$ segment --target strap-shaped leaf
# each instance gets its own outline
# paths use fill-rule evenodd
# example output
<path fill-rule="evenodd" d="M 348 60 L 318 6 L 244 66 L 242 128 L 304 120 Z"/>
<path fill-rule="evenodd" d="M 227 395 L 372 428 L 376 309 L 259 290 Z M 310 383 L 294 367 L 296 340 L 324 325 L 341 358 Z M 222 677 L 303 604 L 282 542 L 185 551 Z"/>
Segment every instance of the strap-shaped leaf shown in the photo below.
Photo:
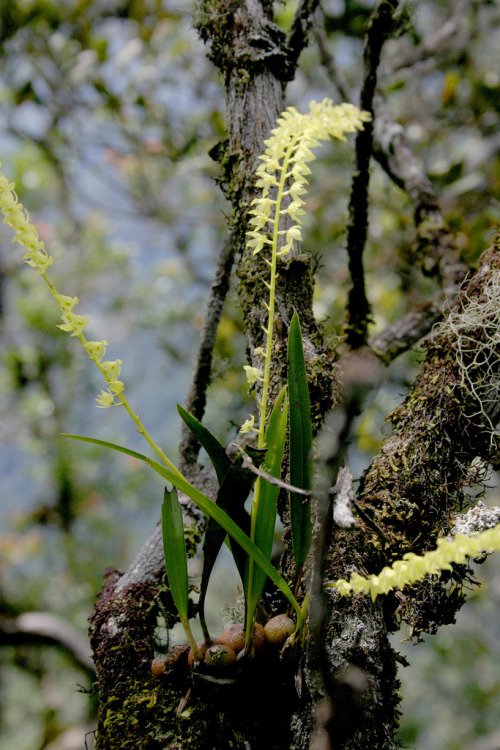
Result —
<path fill-rule="evenodd" d="M 161 476 L 166 479 L 192 499 L 197 506 L 207 517 L 212 518 L 240 545 L 265 572 L 273 582 L 280 589 L 297 613 L 297 630 L 302 627 L 303 616 L 299 605 L 286 582 L 273 567 L 269 561 L 250 539 L 223 510 L 191 484 L 181 475 L 177 474 L 167 467 L 144 455 L 116 444 L 88 437 L 66 434 L 62 436 L 108 448 L 125 454 L 144 462 Z"/>
<path fill-rule="evenodd" d="M 220 485 L 231 466 L 231 461 L 227 455 L 224 447 L 220 441 L 200 422 L 178 403 L 177 408 L 179 414 L 189 429 L 200 444 L 206 451 L 213 465 Z"/>
<path fill-rule="evenodd" d="M 277 514 L 276 505 L 279 487 L 271 484 L 258 476 L 255 486 L 251 514 L 251 538 L 267 559 L 271 558 Z M 280 475 L 286 437 L 287 415 L 287 407 L 286 388 L 283 389 L 277 399 L 270 417 L 265 437 L 267 451 L 262 467 L 266 473 L 279 478 Z M 261 596 L 266 581 L 267 575 L 263 569 L 256 566 L 253 559 L 249 558 L 246 566 L 244 586 L 246 605 L 246 627 L 247 637 L 251 638 L 252 625 L 256 608 Z"/>
<path fill-rule="evenodd" d="M 177 495 L 175 487 L 169 492 L 165 487 L 161 513 L 162 533 L 167 579 L 174 603 L 182 621 L 188 620 L 188 598 L 189 594 L 187 560 L 182 510 Z"/>
<path fill-rule="evenodd" d="M 244 505 L 255 479 L 255 475 L 242 467 L 242 460 L 240 456 L 228 470 L 220 486 L 217 496 L 217 505 L 244 531 L 250 531 L 250 520 Z M 209 638 L 205 623 L 204 610 L 205 598 L 210 577 L 216 560 L 227 533 L 213 518 L 209 518 L 205 532 L 203 547 L 203 565 L 198 606 L 200 620 L 206 642 Z M 232 543 L 230 547 L 239 572 L 242 577 L 247 555 L 238 544 Z"/>
<path fill-rule="evenodd" d="M 298 316 L 295 311 L 290 325 L 288 341 L 288 384 L 290 408 L 289 447 L 290 483 L 300 489 L 310 490 L 312 485 L 313 465 L 311 452 L 313 440 L 311 414 L 308 384 L 300 325 Z M 310 510 L 310 501 L 295 493 L 290 493 L 290 515 L 296 575 L 301 571 L 310 548 L 312 528 Z"/>

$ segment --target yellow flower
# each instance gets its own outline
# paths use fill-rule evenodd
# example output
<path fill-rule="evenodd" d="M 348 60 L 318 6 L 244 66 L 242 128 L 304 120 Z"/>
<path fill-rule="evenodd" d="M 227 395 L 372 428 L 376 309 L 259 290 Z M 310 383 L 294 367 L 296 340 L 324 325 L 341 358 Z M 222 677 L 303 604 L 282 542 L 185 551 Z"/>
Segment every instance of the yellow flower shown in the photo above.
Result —
<path fill-rule="evenodd" d="M 245 365 L 243 368 L 245 371 L 248 384 L 251 385 L 260 380 L 262 380 L 263 373 L 261 369 L 253 366 Z"/>
<path fill-rule="evenodd" d="M 84 328 L 88 323 L 88 317 L 84 316 L 77 315 L 71 312 L 61 315 L 64 323 L 57 326 L 62 330 L 67 332 L 71 332 L 71 336 L 77 336 L 81 335 Z"/>
<path fill-rule="evenodd" d="M 261 252 L 265 245 L 273 242 L 267 237 L 268 225 L 277 225 L 281 216 L 289 215 L 297 224 L 288 230 L 283 248 L 279 252 L 282 256 L 293 250 L 294 242 L 301 240 L 300 226 L 302 222 L 301 217 L 304 213 L 302 195 L 306 192 L 307 176 L 311 170 L 306 164 L 316 158 L 311 149 L 319 146 L 321 141 L 334 137 L 345 140 L 345 134 L 362 128 L 364 122 L 369 119 L 370 115 L 349 104 L 334 106 L 330 99 L 324 99 L 321 103 L 311 102 L 309 114 L 301 114 L 294 107 L 290 107 L 282 113 L 270 138 L 264 142 L 266 147 L 265 153 L 259 157 L 262 162 L 257 169 L 256 187 L 262 190 L 261 196 L 252 201 L 250 228 L 247 237 L 247 244 L 254 254 Z M 279 198 L 275 199 L 268 198 L 271 188 L 277 188 Z M 281 200 L 286 196 L 290 196 L 290 202 Z M 291 186 L 286 186 L 291 179 Z"/>
<path fill-rule="evenodd" d="M 252 416 L 247 420 L 246 420 L 240 429 L 239 433 L 245 434 L 249 432 L 250 431 L 256 431 L 254 428 L 254 424 L 255 420 L 254 416 Z"/>
<path fill-rule="evenodd" d="M 109 378 L 111 382 L 116 382 L 120 374 L 121 370 L 122 360 L 117 359 L 113 361 L 106 361 L 101 363 L 101 369 L 106 373 Z"/>
<path fill-rule="evenodd" d="M 74 307 L 78 304 L 78 297 L 71 297 L 55 293 L 55 298 L 64 315 L 72 311 Z"/>
<path fill-rule="evenodd" d="M 109 387 L 109 391 L 115 395 L 118 395 L 122 393 L 124 389 L 124 383 L 121 381 L 117 380 L 113 382 L 112 382 Z"/>
<path fill-rule="evenodd" d="M 352 592 L 352 585 L 344 579 L 340 579 L 336 581 L 335 586 L 340 594 L 343 596 L 349 596 Z"/>
<path fill-rule="evenodd" d="M 101 360 L 105 354 L 108 342 L 104 340 L 99 341 L 87 341 L 84 345 L 84 347 L 87 352 L 89 356 L 97 365 Z"/>
<path fill-rule="evenodd" d="M 114 397 L 112 393 L 108 390 L 101 390 L 100 396 L 96 398 L 97 403 L 99 408 L 108 408 L 114 404 Z"/>

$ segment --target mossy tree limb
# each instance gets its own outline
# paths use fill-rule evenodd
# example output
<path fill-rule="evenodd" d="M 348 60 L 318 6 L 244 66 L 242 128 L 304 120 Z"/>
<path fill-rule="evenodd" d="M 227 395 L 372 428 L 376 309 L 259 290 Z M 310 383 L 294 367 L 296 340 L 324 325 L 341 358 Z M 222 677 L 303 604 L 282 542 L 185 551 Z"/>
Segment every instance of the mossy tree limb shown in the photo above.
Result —
<path fill-rule="evenodd" d="M 427 342 L 422 369 L 406 399 L 390 416 L 394 432 L 383 444 L 361 481 L 357 499 L 364 512 L 383 533 L 383 538 L 365 523 L 353 533 L 338 531 L 332 548 L 330 576 L 332 581 L 356 570 L 362 574 L 379 572 L 384 565 L 390 564 L 407 552 L 419 554 L 434 547 L 438 537 L 448 534 L 457 513 L 468 506 L 470 499 L 466 489 L 478 480 L 473 470 L 478 461 L 484 465 L 496 455 L 496 438 L 491 425 L 498 420 L 494 399 L 482 408 L 464 381 L 457 355 L 457 332 L 449 323 L 456 315 L 468 322 L 470 306 L 484 305 L 487 290 L 500 279 L 500 235 L 492 245 L 481 257 L 478 270 L 462 288 L 456 306 Z M 470 580 L 470 571 L 465 565 L 442 577 L 442 587 L 430 587 L 428 580 L 401 593 L 386 597 L 385 620 L 389 629 L 396 628 L 403 618 L 416 636 L 421 631 L 434 632 L 439 625 L 454 621 L 454 616 L 465 600 L 462 586 Z M 470 377 L 477 383 L 489 383 L 491 388 L 497 389 L 497 374 L 491 367 L 492 360 L 498 360 L 498 344 L 492 342 L 489 358 L 482 356 L 482 366 L 470 351 Z M 486 345 L 490 339 L 489 321 L 487 317 L 466 333 L 477 349 Z M 362 567 L 356 567 L 347 552 L 346 534 L 352 547 L 363 550 Z"/>

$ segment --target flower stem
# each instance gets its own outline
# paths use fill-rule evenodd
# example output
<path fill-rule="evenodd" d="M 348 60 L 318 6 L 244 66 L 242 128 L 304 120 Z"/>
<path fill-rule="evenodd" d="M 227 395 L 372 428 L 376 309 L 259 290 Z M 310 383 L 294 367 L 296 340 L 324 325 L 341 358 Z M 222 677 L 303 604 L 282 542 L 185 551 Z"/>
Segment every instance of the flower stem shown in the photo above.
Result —
<path fill-rule="evenodd" d="M 265 448 L 265 428 L 270 376 L 272 353 L 274 321 L 275 299 L 277 272 L 277 259 L 280 230 L 281 204 L 284 193 L 289 162 L 296 142 L 292 142 L 288 147 L 284 155 L 275 207 L 275 213 L 273 221 L 273 232 L 271 248 L 271 261 L 266 260 L 270 267 L 270 280 L 268 284 L 269 292 L 268 317 L 266 332 L 266 342 L 264 362 L 264 370 L 262 390 L 260 405 L 260 414 L 258 436 L 258 448 Z"/>
<path fill-rule="evenodd" d="M 138 431 L 143 437 L 163 463 L 169 467 L 177 476 L 184 476 L 152 438 L 144 426 L 140 418 L 133 410 L 123 393 L 118 393 L 116 396 L 124 407 L 136 426 Z M 113 380 L 101 363 L 93 356 L 89 353 L 90 357 L 105 379 L 108 384 L 112 384 Z M 58 294 L 56 289 L 51 281 L 44 271 L 41 275 L 49 289 L 53 297 L 57 299 Z M 84 348 L 88 351 L 86 346 L 89 342 L 82 333 L 77 333 L 76 336 L 79 340 Z"/>

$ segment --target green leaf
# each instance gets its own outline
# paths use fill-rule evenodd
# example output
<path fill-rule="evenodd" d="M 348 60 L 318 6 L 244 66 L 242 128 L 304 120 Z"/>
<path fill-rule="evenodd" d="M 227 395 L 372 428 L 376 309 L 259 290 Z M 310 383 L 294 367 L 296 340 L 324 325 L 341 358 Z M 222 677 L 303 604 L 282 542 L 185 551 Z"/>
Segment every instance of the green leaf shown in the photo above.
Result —
<path fill-rule="evenodd" d="M 312 486 L 313 467 L 312 454 L 312 424 L 308 384 L 300 325 L 296 311 L 291 322 L 288 340 L 288 383 L 290 407 L 289 449 L 290 483 L 300 489 L 310 490 Z M 310 547 L 312 530 L 310 510 L 310 501 L 296 493 L 290 493 L 290 512 L 293 548 L 295 560 L 296 577 L 302 569 Z"/>
<path fill-rule="evenodd" d="M 225 512 L 212 501 L 192 485 L 181 475 L 177 474 L 167 467 L 142 454 L 113 443 L 83 436 L 66 434 L 62 436 L 108 448 L 125 454 L 144 462 L 161 476 L 187 495 L 207 517 L 212 518 L 239 544 L 266 573 L 276 586 L 280 589 L 297 613 L 297 629 L 301 628 L 303 619 L 300 606 L 285 581 L 273 567 L 269 561 L 250 539 Z"/>
<path fill-rule="evenodd" d="M 276 522 L 276 503 L 279 492 L 279 487 L 271 484 L 258 476 L 255 486 L 251 515 L 251 538 L 268 560 L 271 556 Z M 286 386 L 281 392 L 277 399 L 270 417 L 265 437 L 267 451 L 262 467 L 264 471 L 274 477 L 279 479 L 280 475 L 286 437 L 287 414 Z M 266 572 L 261 568 L 257 568 L 253 559 L 249 558 L 246 565 L 244 588 L 247 608 L 246 617 L 246 626 L 247 638 L 251 638 L 252 625 L 256 608 L 262 594 L 267 576 Z"/>
<path fill-rule="evenodd" d="M 182 510 L 174 487 L 170 492 L 165 488 L 161 511 L 162 533 L 166 572 L 169 585 L 173 600 L 182 621 L 188 619 L 188 597 L 189 593 L 188 584 L 187 556 L 186 551 Z"/>
<path fill-rule="evenodd" d="M 220 441 L 200 422 L 192 415 L 180 405 L 178 403 L 177 408 L 179 414 L 189 429 L 200 444 L 206 451 L 213 465 L 220 485 L 231 466 L 231 461 L 227 455 L 224 447 Z"/>
<path fill-rule="evenodd" d="M 255 475 L 242 467 L 242 458 L 238 457 L 228 470 L 219 489 L 216 501 L 218 506 L 245 532 L 250 531 L 250 516 L 244 508 L 244 504 L 255 480 Z M 212 518 L 209 518 L 205 533 L 203 545 L 203 564 L 198 609 L 205 640 L 210 640 L 206 628 L 204 613 L 204 606 L 207 589 L 212 570 L 221 547 L 227 535 L 226 531 Z M 238 544 L 232 543 L 230 548 L 241 576 L 243 580 L 245 562 L 247 555 Z"/>

